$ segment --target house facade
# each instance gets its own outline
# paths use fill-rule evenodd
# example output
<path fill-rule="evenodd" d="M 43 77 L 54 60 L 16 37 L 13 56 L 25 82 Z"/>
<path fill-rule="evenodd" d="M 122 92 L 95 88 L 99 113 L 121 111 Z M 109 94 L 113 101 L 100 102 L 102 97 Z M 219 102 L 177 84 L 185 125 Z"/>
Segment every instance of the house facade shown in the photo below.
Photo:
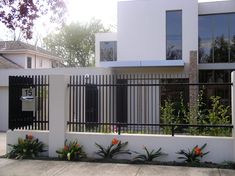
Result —
<path fill-rule="evenodd" d="M 0 41 L 0 68 L 4 69 L 5 68 L 12 68 L 17 69 L 15 68 L 29 69 L 33 69 L 52 68 L 59 67 L 61 64 L 61 58 L 60 58 L 52 53 L 42 48 L 38 47 L 19 41 Z"/>
<path fill-rule="evenodd" d="M 216 75 L 227 77 L 226 73 L 235 68 L 235 16 L 235 0 L 210 2 L 198 2 L 198 0 L 177 0 L 173 1 L 169 0 L 136 0 L 134 1 L 122 1 L 118 2 L 118 16 L 117 33 L 101 33 L 96 35 L 96 67 L 108 67 L 121 69 L 128 68 L 137 68 L 148 69 L 153 68 L 157 72 L 158 70 L 162 71 L 162 68 L 167 68 L 167 71 L 173 72 L 181 72 L 185 73 L 190 72 L 190 51 L 197 51 L 197 58 L 198 76 L 200 81 L 211 80 L 218 76 Z"/>
<path fill-rule="evenodd" d="M 231 78 L 230 75 L 231 71 L 235 69 L 235 0 L 224 1 L 202 2 L 195 0 L 136 0 L 132 1 L 118 1 L 117 14 L 117 33 L 100 33 L 96 35 L 96 67 L 110 67 L 118 73 L 164 73 L 175 74 L 184 73 L 189 74 L 187 82 L 194 83 L 198 82 L 203 83 L 219 83 L 230 82 Z M 206 90 L 208 95 L 216 95 L 221 96 L 223 101 L 228 104 L 230 100 L 230 94 L 227 88 L 222 87 L 218 88 L 213 88 Z"/>

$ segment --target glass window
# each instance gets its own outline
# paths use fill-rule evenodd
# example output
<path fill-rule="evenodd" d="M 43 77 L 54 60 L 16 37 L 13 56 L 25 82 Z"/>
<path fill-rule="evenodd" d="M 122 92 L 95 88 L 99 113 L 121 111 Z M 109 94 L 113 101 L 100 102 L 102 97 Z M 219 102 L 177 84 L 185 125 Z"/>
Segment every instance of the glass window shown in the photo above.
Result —
<path fill-rule="evenodd" d="M 228 62 L 228 55 L 229 39 L 228 41 L 229 31 L 228 14 L 221 14 L 219 15 L 214 15 L 213 18 L 214 26 L 213 24 L 214 32 L 214 53 L 214 61 L 215 63 Z"/>
<path fill-rule="evenodd" d="M 231 43 L 230 48 L 230 60 L 231 62 L 235 62 L 235 14 L 231 14 L 230 17 L 229 24 L 230 22 L 230 45 Z"/>
<path fill-rule="evenodd" d="M 117 42 L 115 41 L 103 41 L 101 42 L 100 43 L 100 61 L 116 61 L 117 59 Z"/>
<path fill-rule="evenodd" d="M 235 62 L 235 14 L 233 13 L 228 13 L 230 14 L 225 14 L 207 15 L 199 16 L 199 63 L 222 63 Z"/>
<path fill-rule="evenodd" d="M 182 11 L 180 10 L 176 11 L 167 11 L 166 14 L 166 59 L 169 60 L 181 60 L 182 58 Z"/>
<path fill-rule="evenodd" d="M 210 16 L 202 16 L 200 17 L 199 18 L 199 53 L 200 63 L 211 63 L 212 61 L 212 56 L 213 52 L 212 47 L 212 17 Z"/>
<path fill-rule="evenodd" d="M 27 68 L 32 68 L 32 58 L 31 57 L 27 57 Z"/>

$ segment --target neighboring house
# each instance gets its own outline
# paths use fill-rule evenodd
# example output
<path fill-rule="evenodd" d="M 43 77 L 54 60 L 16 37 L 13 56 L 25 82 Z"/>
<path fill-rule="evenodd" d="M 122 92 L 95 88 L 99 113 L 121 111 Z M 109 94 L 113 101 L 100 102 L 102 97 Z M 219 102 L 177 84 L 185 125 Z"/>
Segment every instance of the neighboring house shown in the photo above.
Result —
<path fill-rule="evenodd" d="M 61 58 L 60 58 L 54 54 L 42 48 L 38 47 L 19 41 L 0 41 L 0 69 L 7 68 L 16 68 L 31 69 L 52 68 L 61 66 Z"/>
<path fill-rule="evenodd" d="M 119 73 L 129 73 L 136 72 L 141 73 L 151 72 L 176 74 L 177 73 L 189 73 L 188 81 L 192 83 L 195 82 L 230 82 L 230 72 L 235 69 L 235 0 L 229 0 L 209 2 L 198 2 L 198 0 L 134 0 L 132 1 L 122 1 L 118 2 L 117 14 L 117 33 L 100 33 L 96 35 L 96 67 L 110 67 Z M 206 94 L 219 95 L 225 103 L 230 103 L 230 92 L 228 87 L 223 87 L 208 89 Z"/>

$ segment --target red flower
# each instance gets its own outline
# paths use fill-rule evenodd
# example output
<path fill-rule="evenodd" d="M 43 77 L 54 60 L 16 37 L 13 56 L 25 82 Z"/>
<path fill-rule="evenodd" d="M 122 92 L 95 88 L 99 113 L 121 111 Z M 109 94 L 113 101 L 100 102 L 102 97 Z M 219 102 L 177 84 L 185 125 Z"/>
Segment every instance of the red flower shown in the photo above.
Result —
<path fill-rule="evenodd" d="M 204 155 L 203 154 L 201 148 L 197 147 L 194 149 L 195 155 L 200 156 Z"/>
<path fill-rule="evenodd" d="M 27 135 L 26 134 L 26 139 L 31 140 L 33 139 L 33 135 L 31 133 Z"/>
<path fill-rule="evenodd" d="M 69 149 L 69 148 L 66 144 L 64 147 L 64 151 L 68 151 Z"/>
<path fill-rule="evenodd" d="M 118 144 L 119 142 L 119 140 L 115 138 L 113 138 L 112 143 L 114 145 Z"/>

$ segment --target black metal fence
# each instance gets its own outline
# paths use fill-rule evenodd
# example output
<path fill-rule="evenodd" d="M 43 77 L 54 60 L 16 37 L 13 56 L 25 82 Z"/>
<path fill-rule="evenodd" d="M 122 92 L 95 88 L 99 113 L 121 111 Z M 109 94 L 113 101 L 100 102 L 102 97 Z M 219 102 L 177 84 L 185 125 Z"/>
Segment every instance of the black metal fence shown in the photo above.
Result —
<path fill-rule="evenodd" d="M 182 117 L 179 121 L 171 121 L 171 123 L 163 123 L 161 115 L 161 110 L 166 100 L 170 100 L 174 105 L 174 115 L 179 116 L 183 115 L 176 110 L 181 106 L 188 107 L 188 111 L 192 111 L 192 104 L 197 103 L 199 91 L 203 91 L 204 108 L 210 107 L 210 96 L 221 96 L 220 102 L 226 106 L 230 106 L 230 102 L 231 83 L 199 83 L 193 84 L 189 83 L 189 75 L 182 75 L 137 74 L 130 74 L 128 75 L 87 75 L 71 76 L 69 86 L 69 116 L 68 125 L 69 131 L 83 132 L 120 133 L 166 134 L 174 135 L 175 133 L 192 134 L 202 134 L 206 135 L 206 132 L 217 129 L 225 129 L 226 134 L 231 133 L 232 124 L 213 124 L 209 122 L 207 124 L 193 123 L 189 122 Z"/>
<path fill-rule="evenodd" d="M 9 76 L 9 129 L 13 130 L 16 129 L 39 130 L 49 130 L 49 77 L 47 76 L 37 75 L 39 76 Z"/>

